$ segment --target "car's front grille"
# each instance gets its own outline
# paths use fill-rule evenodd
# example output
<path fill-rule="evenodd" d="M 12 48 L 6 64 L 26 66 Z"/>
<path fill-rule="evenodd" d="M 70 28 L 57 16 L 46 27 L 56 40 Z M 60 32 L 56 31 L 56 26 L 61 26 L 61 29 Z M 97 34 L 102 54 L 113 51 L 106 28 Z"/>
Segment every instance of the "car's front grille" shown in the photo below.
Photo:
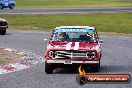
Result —
<path fill-rule="evenodd" d="M 0 26 L 7 26 L 7 22 L 0 21 Z"/>
<path fill-rule="evenodd" d="M 94 55 L 90 53 L 92 52 L 88 51 L 50 51 L 49 54 L 50 57 L 55 58 L 91 58 L 95 57 L 96 54 Z"/>

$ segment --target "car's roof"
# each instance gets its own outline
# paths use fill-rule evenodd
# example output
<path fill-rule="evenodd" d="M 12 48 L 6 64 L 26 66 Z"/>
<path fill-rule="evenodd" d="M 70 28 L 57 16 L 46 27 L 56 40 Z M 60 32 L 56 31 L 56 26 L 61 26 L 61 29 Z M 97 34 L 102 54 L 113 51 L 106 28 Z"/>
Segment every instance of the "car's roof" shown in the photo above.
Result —
<path fill-rule="evenodd" d="M 86 26 L 58 26 L 60 27 L 56 27 L 55 30 L 57 29 L 61 29 L 70 28 L 82 28 L 87 29 L 91 29 L 95 30 L 95 28 L 94 27 Z"/>

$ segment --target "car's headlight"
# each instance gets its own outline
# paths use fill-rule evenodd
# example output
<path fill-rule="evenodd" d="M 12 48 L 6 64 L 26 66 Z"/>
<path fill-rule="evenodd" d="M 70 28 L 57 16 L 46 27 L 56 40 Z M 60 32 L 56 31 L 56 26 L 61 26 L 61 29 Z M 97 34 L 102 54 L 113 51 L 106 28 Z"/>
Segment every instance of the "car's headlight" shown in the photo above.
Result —
<path fill-rule="evenodd" d="M 57 53 L 54 51 L 50 51 L 48 52 L 49 56 L 49 57 L 54 58 L 56 57 Z"/>
<path fill-rule="evenodd" d="M 53 51 L 49 51 L 48 53 L 49 57 L 53 57 Z"/>
<path fill-rule="evenodd" d="M 92 51 L 88 51 L 90 52 L 87 52 L 87 57 L 90 58 L 95 58 L 96 56 L 96 52 Z"/>

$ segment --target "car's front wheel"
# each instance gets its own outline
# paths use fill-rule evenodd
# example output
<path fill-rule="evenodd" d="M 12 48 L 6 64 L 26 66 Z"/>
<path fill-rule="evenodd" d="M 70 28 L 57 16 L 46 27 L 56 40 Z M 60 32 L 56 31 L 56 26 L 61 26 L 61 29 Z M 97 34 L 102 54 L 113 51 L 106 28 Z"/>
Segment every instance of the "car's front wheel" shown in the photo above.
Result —
<path fill-rule="evenodd" d="M 98 72 L 100 69 L 100 61 L 99 59 L 99 63 L 95 65 L 94 66 L 93 68 L 92 66 L 92 70 L 96 72 Z"/>
<path fill-rule="evenodd" d="M 46 60 L 45 62 L 45 73 L 48 74 L 52 74 L 53 73 L 53 69 L 47 62 Z"/>
<path fill-rule="evenodd" d="M 13 9 L 14 7 L 14 5 L 12 3 L 11 6 L 8 8 Z"/>
<path fill-rule="evenodd" d="M 6 30 L 1 30 L 0 33 L 1 35 L 5 35 L 6 34 Z"/>
<path fill-rule="evenodd" d="M 99 72 L 100 66 L 98 63 L 93 69 L 95 72 Z"/>

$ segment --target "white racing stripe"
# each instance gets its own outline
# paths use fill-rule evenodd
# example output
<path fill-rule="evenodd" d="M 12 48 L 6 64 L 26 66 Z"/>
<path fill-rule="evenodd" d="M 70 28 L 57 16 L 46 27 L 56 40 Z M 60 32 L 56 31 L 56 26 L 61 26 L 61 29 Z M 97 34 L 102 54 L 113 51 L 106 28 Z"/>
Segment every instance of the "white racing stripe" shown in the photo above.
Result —
<path fill-rule="evenodd" d="M 74 50 L 78 50 L 79 46 L 79 42 L 75 42 Z"/>
<path fill-rule="evenodd" d="M 69 42 L 66 46 L 66 50 L 70 50 L 72 42 Z"/>

